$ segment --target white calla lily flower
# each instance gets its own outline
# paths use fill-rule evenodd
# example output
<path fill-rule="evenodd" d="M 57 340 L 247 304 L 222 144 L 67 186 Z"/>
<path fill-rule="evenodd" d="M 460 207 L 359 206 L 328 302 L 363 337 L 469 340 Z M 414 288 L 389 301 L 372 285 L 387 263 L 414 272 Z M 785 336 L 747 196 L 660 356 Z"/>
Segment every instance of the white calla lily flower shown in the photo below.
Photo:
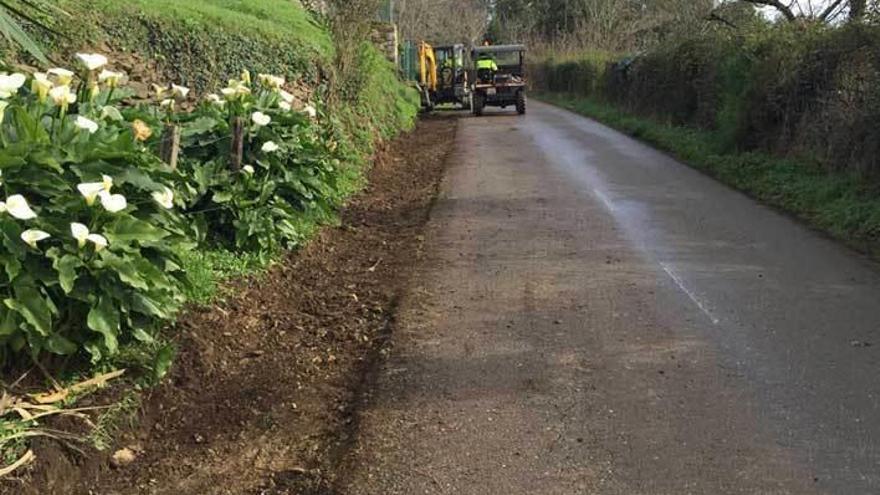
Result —
<path fill-rule="evenodd" d="M 188 95 L 190 91 L 190 89 L 186 87 L 174 84 L 172 84 L 172 93 L 177 97 L 181 99 L 185 99 Z"/>
<path fill-rule="evenodd" d="M 117 213 L 127 208 L 127 200 L 122 194 L 112 194 L 104 190 L 99 193 L 98 195 L 105 210 L 111 213 Z"/>
<path fill-rule="evenodd" d="M 52 68 L 47 71 L 47 74 L 55 77 L 59 85 L 69 85 L 73 79 L 75 73 L 67 69 L 61 68 Z"/>
<path fill-rule="evenodd" d="M 48 99 L 49 93 L 54 86 L 54 84 L 45 73 L 34 73 L 34 77 L 31 84 L 32 91 L 36 94 L 39 101 L 43 103 Z"/>
<path fill-rule="evenodd" d="M 66 85 L 56 86 L 49 91 L 49 96 L 55 105 L 60 107 L 66 110 L 69 105 L 76 102 L 77 98 L 76 94 L 72 92 L 70 87 Z"/>
<path fill-rule="evenodd" d="M 9 105 L 10 104 L 6 101 L 0 100 L 0 124 L 2 124 L 4 120 L 5 116 L 5 112 Z"/>
<path fill-rule="evenodd" d="M 99 54 L 95 54 L 77 53 L 76 55 L 86 68 L 90 71 L 95 71 L 107 65 L 109 61 L 106 56 Z"/>
<path fill-rule="evenodd" d="M 165 95 L 168 90 L 166 86 L 161 86 L 157 84 L 153 84 L 151 85 L 157 99 L 163 99 Z"/>
<path fill-rule="evenodd" d="M 76 239 L 80 248 L 84 247 L 90 232 L 87 226 L 83 224 L 79 223 L 71 223 L 70 225 L 71 233 L 74 239 Z"/>
<path fill-rule="evenodd" d="M 226 102 L 222 97 L 216 94 L 209 94 L 206 98 L 208 102 L 219 107 L 221 107 L 225 106 Z"/>
<path fill-rule="evenodd" d="M 95 122 L 85 117 L 81 116 L 77 116 L 75 120 L 75 124 L 77 128 L 88 131 L 91 135 L 98 131 L 99 125 Z"/>
<path fill-rule="evenodd" d="M 114 181 L 112 177 L 107 175 L 102 175 L 102 186 L 103 184 L 105 192 L 110 192 L 114 183 Z"/>
<path fill-rule="evenodd" d="M 165 99 L 160 102 L 160 107 L 169 109 L 169 110 L 173 111 L 176 105 L 176 103 L 174 99 L 168 98 L 169 99 Z"/>
<path fill-rule="evenodd" d="M 174 197 L 173 191 L 169 188 L 165 187 L 163 191 L 156 191 L 152 193 L 152 198 L 161 206 L 166 209 L 171 209 L 174 205 L 173 201 Z"/>
<path fill-rule="evenodd" d="M 98 196 L 101 192 L 105 192 L 106 189 L 104 183 L 98 182 L 96 183 L 82 183 L 77 185 L 77 189 L 85 199 L 88 206 L 93 205 Z"/>
<path fill-rule="evenodd" d="M 282 90 L 278 93 L 283 101 L 288 103 L 291 104 L 293 103 L 295 98 L 294 95 L 286 91 Z"/>
<path fill-rule="evenodd" d="M 255 172 L 255 171 L 254 167 L 250 165 L 247 165 L 242 168 L 242 170 L 243 172 L 249 175 L 253 175 Z"/>
<path fill-rule="evenodd" d="M 80 248 L 84 248 L 87 242 L 92 242 L 95 246 L 96 252 L 100 251 L 108 246 L 109 244 L 108 240 L 103 236 L 98 234 L 94 234 L 89 231 L 88 227 L 80 223 L 71 223 L 71 231 L 72 235 L 77 241 Z"/>
<path fill-rule="evenodd" d="M 221 89 L 221 94 L 228 100 L 234 100 L 249 94 L 251 93 L 251 89 L 245 84 L 240 81 L 234 80 L 229 80 L 229 87 Z"/>
<path fill-rule="evenodd" d="M 87 240 L 95 245 L 95 251 L 98 252 L 106 248 L 109 244 L 108 240 L 103 236 L 99 234 L 90 234 L 87 236 Z"/>
<path fill-rule="evenodd" d="M 271 121 L 271 117 L 263 113 L 258 111 L 253 113 L 251 119 L 255 125 L 260 126 L 267 126 Z"/>
<path fill-rule="evenodd" d="M 106 84 L 109 88 L 114 88 L 118 87 L 124 75 L 123 73 L 119 72 L 112 71 L 105 69 L 99 74 L 98 78 L 99 82 Z"/>
<path fill-rule="evenodd" d="M 25 75 L 20 73 L 8 74 L 2 73 L 4 74 L 0 74 L 0 98 L 8 98 L 17 93 L 20 88 L 24 85 L 27 79 Z"/>
<path fill-rule="evenodd" d="M 279 108 L 283 110 L 288 112 L 292 110 L 292 108 L 293 108 L 291 104 L 285 101 L 280 101 L 279 104 Z"/>
<path fill-rule="evenodd" d="M 36 213 L 31 208 L 25 198 L 21 195 L 14 195 L 6 198 L 6 211 L 12 216 L 20 220 L 29 220 L 37 217 Z"/>
<path fill-rule="evenodd" d="M 41 241 L 51 237 L 51 235 L 44 231 L 36 229 L 30 229 L 23 232 L 20 237 L 26 243 L 30 246 L 35 249 L 37 248 L 37 243 Z"/>
<path fill-rule="evenodd" d="M 275 142 L 271 141 L 268 141 L 262 145 L 262 151 L 267 153 L 271 153 L 279 150 L 281 148 Z"/>
<path fill-rule="evenodd" d="M 313 119 L 317 117 L 317 111 L 315 107 L 311 105 L 307 105 L 303 110 L 303 112 L 307 114 L 309 117 Z"/>
<path fill-rule="evenodd" d="M 258 78 L 263 85 L 271 89 L 279 89 L 286 83 L 285 78 L 268 74 L 259 74 Z"/>

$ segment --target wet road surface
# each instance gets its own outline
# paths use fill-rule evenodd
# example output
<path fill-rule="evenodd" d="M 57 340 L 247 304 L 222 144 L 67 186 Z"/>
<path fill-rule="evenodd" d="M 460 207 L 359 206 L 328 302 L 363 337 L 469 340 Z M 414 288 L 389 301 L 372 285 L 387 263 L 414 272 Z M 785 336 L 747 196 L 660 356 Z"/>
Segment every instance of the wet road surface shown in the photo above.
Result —
<path fill-rule="evenodd" d="M 360 434 L 341 493 L 350 494 L 875 494 L 880 492 L 880 274 L 876 264 L 658 152 L 590 120 L 534 101 L 526 117 L 500 113 L 462 120 L 455 152 L 425 243 L 424 259 L 395 326 L 394 347 L 363 413 Z"/>

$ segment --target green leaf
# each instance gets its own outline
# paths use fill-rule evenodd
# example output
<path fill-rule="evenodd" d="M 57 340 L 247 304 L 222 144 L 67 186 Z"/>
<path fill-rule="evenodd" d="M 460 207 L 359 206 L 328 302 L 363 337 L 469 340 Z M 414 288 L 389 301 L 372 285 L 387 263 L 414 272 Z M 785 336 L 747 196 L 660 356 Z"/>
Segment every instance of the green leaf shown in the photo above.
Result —
<path fill-rule="evenodd" d="M 109 354 L 114 354 L 118 348 L 118 341 L 117 336 L 120 329 L 120 315 L 118 310 L 114 305 L 111 299 L 107 297 L 100 297 L 97 305 L 92 307 L 87 317 L 87 324 L 90 329 L 101 334 L 104 339 L 104 347 L 108 350 Z"/>
<path fill-rule="evenodd" d="M 199 117 L 184 127 L 181 133 L 182 137 L 186 138 L 212 131 L 218 125 L 218 121 L 210 117 Z"/>
<path fill-rule="evenodd" d="M 220 191 L 222 192 L 215 192 L 212 198 L 213 202 L 219 204 L 226 203 L 232 200 L 232 193 L 228 192 Z"/>
<path fill-rule="evenodd" d="M 59 274 L 59 282 L 66 295 L 70 293 L 74 287 L 77 276 L 77 268 L 82 267 L 82 262 L 78 257 L 68 254 L 67 254 L 59 259 L 54 259 L 53 266 Z"/>
<path fill-rule="evenodd" d="M 22 265 L 20 261 L 15 257 L 11 256 L 0 255 L 0 260 L 4 264 L 6 273 L 10 281 L 14 281 L 22 271 Z"/>
<path fill-rule="evenodd" d="M 54 334 L 47 339 L 45 345 L 46 349 L 55 354 L 62 355 L 67 355 L 74 354 L 78 348 L 75 343 L 60 335 Z"/>
<path fill-rule="evenodd" d="M 41 63 L 49 66 L 49 62 L 42 50 L 30 36 L 19 26 L 6 9 L 0 7 L 0 32 L 8 39 L 12 40 L 23 48 Z"/>
<path fill-rule="evenodd" d="M 104 260 L 107 266 L 115 270 L 121 281 L 126 284 L 137 289 L 148 290 L 149 285 L 146 279 L 142 277 L 141 273 L 137 270 L 136 266 L 127 259 L 115 255 L 110 253 L 104 254 Z"/>
<path fill-rule="evenodd" d="M 120 121 L 124 120 L 124 119 L 120 111 L 115 107 L 111 105 L 107 105 L 102 108 L 102 113 L 114 121 Z"/>
<path fill-rule="evenodd" d="M 162 304 L 146 295 L 141 293 L 134 293 L 132 296 L 132 309 L 137 312 L 147 315 L 155 316 L 163 319 L 168 317 L 168 313 L 162 309 Z"/>
<path fill-rule="evenodd" d="M 6 308 L 0 307 L 0 310 L 3 314 L 2 320 L 0 320 L 0 336 L 5 337 L 14 334 L 19 328 L 18 312 Z"/>
<path fill-rule="evenodd" d="M 118 220 L 109 226 L 106 231 L 106 236 L 111 244 L 118 243 L 136 242 L 147 243 L 160 241 L 169 235 L 167 231 L 156 227 L 149 223 L 133 217 L 123 217 Z"/>
<path fill-rule="evenodd" d="M 15 107 L 13 110 L 14 121 L 16 125 L 16 129 L 20 137 L 25 138 L 29 141 L 35 143 L 44 143 L 49 141 L 49 135 L 47 131 L 43 126 L 40 121 L 36 119 L 28 113 L 27 108 L 23 107 Z"/>
<path fill-rule="evenodd" d="M 133 337 L 139 341 L 145 343 L 152 343 L 156 340 L 151 335 L 144 330 L 140 328 L 135 328 L 132 332 Z"/>
<path fill-rule="evenodd" d="M 35 287 L 21 283 L 15 283 L 14 288 L 15 298 L 9 298 L 4 301 L 7 307 L 17 312 L 41 335 L 45 337 L 50 335 L 52 331 L 52 307 Z"/>

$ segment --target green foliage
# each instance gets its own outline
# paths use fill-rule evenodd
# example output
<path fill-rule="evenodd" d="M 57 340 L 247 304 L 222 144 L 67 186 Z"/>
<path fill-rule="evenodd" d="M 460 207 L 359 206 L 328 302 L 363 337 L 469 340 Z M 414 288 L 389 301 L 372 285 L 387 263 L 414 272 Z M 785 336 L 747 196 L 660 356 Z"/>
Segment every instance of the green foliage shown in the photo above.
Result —
<path fill-rule="evenodd" d="M 866 183 L 861 177 L 852 173 L 828 172 L 815 163 L 776 157 L 765 153 L 727 151 L 722 136 L 715 132 L 668 124 L 625 112 L 608 103 L 591 99 L 542 94 L 543 99 L 596 119 L 671 153 L 696 168 L 764 202 L 795 214 L 815 226 L 852 245 L 875 254 L 880 253 L 880 187 Z"/>
<path fill-rule="evenodd" d="M 45 0 L 0 0 L 0 34 L 17 45 L 40 63 L 49 64 L 42 47 L 24 29 L 22 22 L 46 31 L 51 30 L 48 21 L 54 16 L 67 15 L 50 2 Z"/>
<path fill-rule="evenodd" d="M 634 112 L 678 125 L 688 125 L 719 132 L 724 148 L 788 153 L 809 156 L 829 168 L 875 177 L 880 173 L 880 131 L 875 124 L 880 116 L 880 26 L 855 24 L 838 27 L 786 24 L 770 27 L 759 25 L 748 31 L 712 31 L 677 39 L 638 56 L 619 58 L 615 63 L 599 65 L 592 60 L 561 61 L 552 59 L 533 66 L 537 88 L 606 100 Z"/>
<path fill-rule="evenodd" d="M 230 85 L 247 90 L 202 102 L 192 113 L 172 111 L 187 95 L 178 94 L 161 107 L 152 103 L 117 108 L 116 104 L 132 92 L 117 86 L 116 76 L 97 82 L 97 72 L 83 72 L 79 87 L 70 87 L 70 100 L 47 91 L 69 86 L 62 73 L 25 82 L 23 76 L 0 81 L 0 86 L 14 84 L 4 115 L 0 169 L 9 212 L 21 210 L 19 196 L 25 198 L 37 217 L 0 215 L 0 262 L 5 270 L 0 279 L 5 304 L 0 307 L 0 346 L 4 358 L 87 352 L 93 362 L 126 359 L 119 350 L 157 370 L 170 360 L 167 346 L 156 342 L 156 331 L 185 301 L 208 302 L 222 278 L 264 266 L 283 249 L 300 245 L 321 224 L 333 220 L 336 207 L 363 182 L 361 165 L 377 138 L 386 138 L 413 124 L 419 101 L 396 77 L 394 70 L 372 47 L 364 44 L 356 61 L 362 77 L 348 87 L 339 109 L 292 109 L 304 104 L 266 79 L 260 86 L 233 80 Z M 227 56 L 223 43 L 240 35 L 253 50 L 221 65 L 213 57 L 177 59 L 172 72 L 216 88 L 217 77 L 239 67 L 282 67 L 284 74 L 304 75 L 332 53 L 325 30 L 310 21 L 302 28 L 314 51 L 292 55 L 298 42 L 279 22 L 307 19 L 301 9 L 283 1 L 288 17 L 280 14 L 283 3 L 269 2 L 257 6 L 247 2 L 107 2 L 103 0 L 71 0 L 65 4 L 77 13 L 87 6 L 109 14 L 100 27 L 119 44 L 141 42 L 158 35 L 154 56 L 194 57 L 218 44 L 217 57 Z M 174 124 L 182 126 L 182 149 L 178 168 L 172 171 L 156 157 L 163 127 Z M 246 123 L 243 171 L 230 171 L 231 121 L 238 116 Z M 227 255 L 194 257 L 196 244 L 215 252 L 228 252 L 245 263 L 230 263 Z M 150 352 L 129 352 L 132 342 L 143 342 Z M 266 125 L 257 125 L 257 111 L 272 120 Z M 125 35 L 113 36 L 115 28 L 128 30 Z M 97 25 L 83 22 L 84 33 Z M 178 29 L 177 22 L 187 23 L 189 30 Z M 190 286 L 189 269 L 197 285 Z"/>
<path fill-rule="evenodd" d="M 185 139 L 181 169 L 187 176 L 187 187 L 191 193 L 188 199 L 190 215 L 205 232 L 210 243 L 231 249 L 264 253 L 268 256 L 285 248 L 292 248 L 303 241 L 308 230 L 301 228 L 302 219 L 329 219 L 341 199 L 337 181 L 337 171 L 341 162 L 334 152 L 335 142 L 325 136 L 321 126 L 310 118 L 309 111 L 317 117 L 317 110 L 310 106 L 303 112 L 292 111 L 290 104 L 293 96 L 261 84 L 251 89 L 247 81 L 235 81 L 234 87 L 248 89 L 244 94 L 220 101 L 203 103 L 197 110 L 187 116 L 189 123 L 184 129 Z M 244 124 L 243 170 L 230 170 L 229 159 L 232 137 L 231 123 L 235 118 Z M 265 118 L 268 123 L 261 126 L 259 118 Z"/>
<path fill-rule="evenodd" d="M 121 341 L 150 341 L 158 321 L 171 319 L 183 301 L 182 288 L 186 282 L 177 253 L 189 247 L 189 230 L 179 212 L 157 203 L 156 195 L 172 196 L 179 176 L 141 146 L 129 125 L 113 107 L 113 89 L 107 86 L 92 94 L 86 82 L 95 80 L 95 73 L 84 72 L 77 104 L 60 104 L 39 90 L 8 98 L 0 138 L 5 145 L 0 160 L 6 203 L 0 221 L 0 259 L 6 270 L 0 275 L 4 304 L 0 309 L 0 343 L 4 355 L 26 351 L 35 357 L 44 352 L 69 356 L 84 347 L 94 361 L 115 353 Z M 58 89 L 67 89 L 62 81 L 44 82 Z"/>
<path fill-rule="evenodd" d="M 258 2 L 243 0 L 199 0 L 189 1 L 167 0 L 64 0 L 61 4 L 79 20 L 60 27 L 63 36 L 56 39 L 53 49 L 68 54 L 83 47 L 103 43 L 120 52 L 133 52 L 155 61 L 164 79 L 188 86 L 200 92 L 211 90 L 217 83 L 238 75 L 243 69 L 283 75 L 291 79 L 318 81 L 323 73 L 331 71 L 334 52 L 332 40 L 326 29 L 298 5 L 287 0 L 262 0 Z"/>
<path fill-rule="evenodd" d="M 194 250 L 183 254 L 183 263 L 192 282 L 187 295 L 188 299 L 196 304 L 209 304 L 220 293 L 221 285 L 230 278 L 258 274 L 269 266 L 266 262 L 265 256 L 260 256 L 261 253 L 237 252 L 221 249 L 213 249 L 209 250 Z"/>

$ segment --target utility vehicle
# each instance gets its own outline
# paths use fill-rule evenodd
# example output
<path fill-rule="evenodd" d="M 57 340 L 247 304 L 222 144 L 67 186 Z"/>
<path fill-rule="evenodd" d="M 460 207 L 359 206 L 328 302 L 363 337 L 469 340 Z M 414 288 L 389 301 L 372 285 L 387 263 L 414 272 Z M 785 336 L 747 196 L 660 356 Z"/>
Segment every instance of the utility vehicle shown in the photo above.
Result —
<path fill-rule="evenodd" d="M 525 59 L 526 47 L 522 45 L 496 45 L 473 47 L 472 54 L 475 75 L 472 93 L 473 101 L 472 105 L 473 113 L 478 116 L 483 115 L 485 107 L 490 106 L 505 108 L 513 105 L 521 116 L 526 113 L 526 86 Z M 480 60 L 486 60 L 491 58 L 495 63 L 496 69 L 481 68 Z"/>

